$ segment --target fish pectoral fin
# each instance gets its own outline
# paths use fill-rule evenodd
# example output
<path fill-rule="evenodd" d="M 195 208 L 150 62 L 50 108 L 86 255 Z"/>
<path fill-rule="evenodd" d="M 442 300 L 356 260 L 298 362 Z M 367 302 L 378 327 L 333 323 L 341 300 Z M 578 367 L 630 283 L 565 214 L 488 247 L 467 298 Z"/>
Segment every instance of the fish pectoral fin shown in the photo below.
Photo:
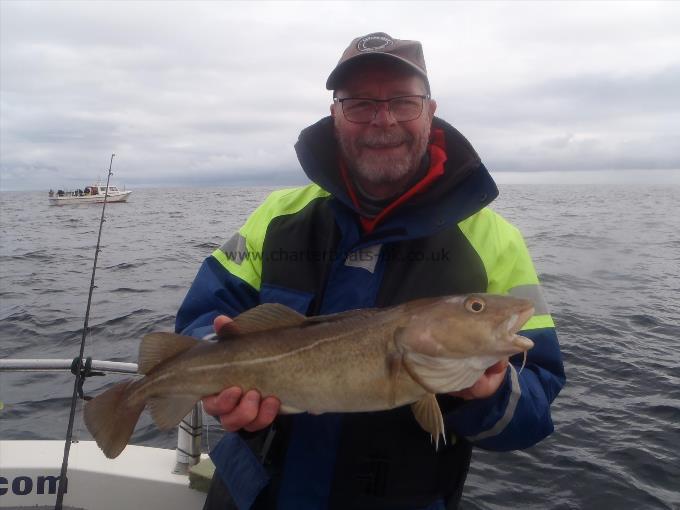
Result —
<path fill-rule="evenodd" d="M 438 394 L 451 392 L 466 388 L 474 384 L 488 366 L 492 365 L 496 361 L 482 357 L 452 358 L 430 356 L 415 352 L 408 352 L 403 355 L 403 365 L 412 379 L 430 393 Z"/>
<path fill-rule="evenodd" d="M 411 407 L 416 420 L 425 431 L 429 432 L 435 443 L 435 449 L 438 449 L 440 435 L 446 444 L 444 421 L 436 396 L 432 393 L 429 393 L 420 400 L 412 404 Z"/>
<path fill-rule="evenodd" d="M 407 353 L 401 356 L 400 362 L 400 366 L 403 366 L 406 371 L 413 380 L 427 391 L 430 393 L 437 393 L 437 391 L 429 386 L 423 379 L 419 374 L 416 366 L 412 359 L 409 359 L 409 354 Z"/>
<path fill-rule="evenodd" d="M 189 414 L 196 403 L 200 398 L 199 396 L 175 395 L 165 395 L 150 398 L 148 402 L 153 420 L 157 427 L 163 430 L 168 430 L 178 425 L 185 416 Z"/>
<path fill-rule="evenodd" d="M 224 326 L 220 331 L 220 341 L 238 336 L 256 332 L 288 327 L 296 326 L 305 322 L 307 317 L 284 305 L 276 303 L 265 303 L 248 310 L 235 317 L 233 321 Z"/>
<path fill-rule="evenodd" d="M 198 345 L 200 341 L 192 337 L 177 334 L 168 332 L 158 332 L 148 334 L 144 336 L 140 345 L 138 360 L 138 372 L 141 374 L 146 374 L 152 369 L 159 364 Z"/>

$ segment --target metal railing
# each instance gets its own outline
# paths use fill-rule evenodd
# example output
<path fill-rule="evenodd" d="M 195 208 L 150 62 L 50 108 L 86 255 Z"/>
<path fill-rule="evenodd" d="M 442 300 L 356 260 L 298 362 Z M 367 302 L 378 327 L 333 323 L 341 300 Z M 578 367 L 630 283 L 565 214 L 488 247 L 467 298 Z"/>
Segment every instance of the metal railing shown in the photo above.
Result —
<path fill-rule="evenodd" d="M 0 372 L 15 371 L 29 372 L 38 371 L 70 371 L 73 363 L 73 359 L 0 359 Z M 137 375 L 137 363 L 129 363 L 92 360 L 91 370 L 109 373 Z"/>
<path fill-rule="evenodd" d="M 199 462 L 201 453 L 202 421 L 202 410 L 200 400 L 192 410 L 180 423 L 178 427 L 178 435 L 176 451 L 176 465 L 173 470 L 174 473 L 186 474 L 189 468 Z M 64 359 L 0 359 L 0 372 L 50 372 L 71 371 L 74 360 Z M 108 361 L 92 360 L 89 368 L 94 371 L 115 374 L 122 374 L 139 375 L 137 371 L 138 367 L 136 363 L 129 363 Z"/>

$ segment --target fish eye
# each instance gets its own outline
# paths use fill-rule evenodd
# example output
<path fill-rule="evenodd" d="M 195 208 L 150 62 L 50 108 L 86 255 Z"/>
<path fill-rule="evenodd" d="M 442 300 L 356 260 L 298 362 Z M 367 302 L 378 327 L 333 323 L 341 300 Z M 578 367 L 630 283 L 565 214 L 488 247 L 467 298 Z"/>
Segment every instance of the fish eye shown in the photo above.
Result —
<path fill-rule="evenodd" d="M 482 312 L 485 308 L 485 303 L 482 299 L 478 298 L 468 298 L 465 302 L 465 308 L 469 311 L 473 313 L 478 313 Z"/>

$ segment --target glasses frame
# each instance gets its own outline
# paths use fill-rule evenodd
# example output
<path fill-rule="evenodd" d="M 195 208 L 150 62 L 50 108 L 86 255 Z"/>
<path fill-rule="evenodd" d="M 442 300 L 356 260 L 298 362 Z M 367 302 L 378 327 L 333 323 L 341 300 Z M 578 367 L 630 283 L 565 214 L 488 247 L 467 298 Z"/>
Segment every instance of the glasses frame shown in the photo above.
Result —
<path fill-rule="evenodd" d="M 370 124 L 377 116 L 379 103 L 387 103 L 387 110 L 397 122 L 409 122 L 418 119 L 422 115 L 424 108 L 424 101 L 432 99 L 431 98 L 430 94 L 408 94 L 406 95 L 398 96 L 387 99 L 380 99 L 360 97 L 353 97 L 341 98 L 335 97 L 333 98 L 334 102 L 341 104 L 342 111 L 345 118 L 348 122 L 359 124 Z M 390 102 L 394 100 L 406 98 L 411 98 L 413 97 L 417 97 L 421 99 L 421 109 L 419 114 L 414 118 L 406 120 L 397 120 L 392 113 L 390 106 Z M 361 100 L 373 102 L 373 116 L 370 120 L 360 121 L 350 120 L 347 115 L 344 109 L 344 100 Z"/>

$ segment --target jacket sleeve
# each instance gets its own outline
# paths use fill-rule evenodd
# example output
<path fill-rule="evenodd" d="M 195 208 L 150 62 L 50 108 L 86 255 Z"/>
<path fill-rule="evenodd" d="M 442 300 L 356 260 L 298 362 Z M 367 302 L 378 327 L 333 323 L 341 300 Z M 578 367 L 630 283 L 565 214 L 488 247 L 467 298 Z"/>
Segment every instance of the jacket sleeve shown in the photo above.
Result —
<path fill-rule="evenodd" d="M 177 313 L 175 327 L 176 332 L 195 337 L 201 338 L 213 332 L 213 321 L 219 314 L 234 317 L 244 311 L 257 305 L 259 301 L 259 292 L 245 281 L 233 274 L 223 266 L 215 255 L 210 255 L 202 264 L 190 288 Z"/>
<path fill-rule="evenodd" d="M 219 315 L 234 317 L 242 312 L 259 304 L 259 291 L 261 283 L 262 258 L 262 205 L 250 217 L 243 227 L 219 248 L 214 251 L 202 264 L 177 314 L 175 328 L 176 332 L 200 338 L 213 332 L 212 324 L 215 317 Z"/>
<path fill-rule="evenodd" d="M 273 218 L 282 215 L 295 213 L 316 198 L 327 196 L 326 192 L 314 184 L 299 188 L 279 190 L 271 193 L 267 198 L 250 216 L 244 225 L 226 242 L 204 261 L 179 310 L 176 319 L 175 330 L 184 334 L 200 338 L 213 332 L 212 323 L 215 317 L 221 314 L 233 317 L 248 309 L 260 304 L 263 260 L 263 247 L 266 233 Z"/>
<path fill-rule="evenodd" d="M 488 293 L 508 294 L 533 300 L 535 307 L 535 314 L 518 333 L 531 339 L 536 345 L 528 351 L 525 365 L 522 370 L 523 355 L 512 356 L 505 379 L 495 394 L 488 398 L 466 401 L 445 415 L 446 426 L 482 449 L 501 451 L 528 448 L 547 436 L 554 430 L 550 410 L 550 405 L 566 382 L 558 340 L 553 321 L 548 311 L 534 267 L 523 239 L 518 230 L 494 213 L 477 234 L 486 246 L 476 246 L 486 268 L 488 279 Z"/>

